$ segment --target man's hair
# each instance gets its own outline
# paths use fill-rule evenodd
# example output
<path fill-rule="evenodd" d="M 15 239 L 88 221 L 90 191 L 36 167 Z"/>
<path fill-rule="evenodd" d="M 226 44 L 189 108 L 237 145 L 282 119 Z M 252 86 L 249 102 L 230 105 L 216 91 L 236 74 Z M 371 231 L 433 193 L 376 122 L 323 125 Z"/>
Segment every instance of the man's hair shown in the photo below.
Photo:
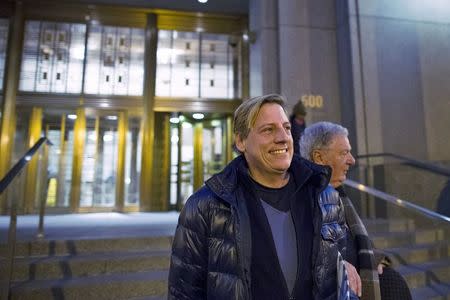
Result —
<path fill-rule="evenodd" d="M 313 159 L 312 154 L 314 150 L 318 150 L 326 148 L 332 143 L 333 139 L 337 136 L 348 136 L 348 130 L 344 127 L 338 124 L 327 122 L 321 121 L 313 124 L 307 127 L 303 133 L 300 139 L 300 152 L 302 157 L 308 160 L 312 161 Z"/>
<path fill-rule="evenodd" d="M 254 125 L 259 112 L 262 106 L 267 103 L 275 103 L 281 106 L 286 113 L 286 101 L 284 97 L 280 95 L 276 94 L 270 94 L 268 95 L 260 96 L 256 97 L 246 100 L 235 110 L 234 115 L 234 125 L 233 132 L 238 135 L 243 139 L 247 138 L 250 130 Z"/>
<path fill-rule="evenodd" d="M 294 106 L 293 108 L 292 115 L 297 116 L 295 115 L 300 115 L 304 117 L 307 115 L 306 108 L 302 100 L 300 99 Z"/>

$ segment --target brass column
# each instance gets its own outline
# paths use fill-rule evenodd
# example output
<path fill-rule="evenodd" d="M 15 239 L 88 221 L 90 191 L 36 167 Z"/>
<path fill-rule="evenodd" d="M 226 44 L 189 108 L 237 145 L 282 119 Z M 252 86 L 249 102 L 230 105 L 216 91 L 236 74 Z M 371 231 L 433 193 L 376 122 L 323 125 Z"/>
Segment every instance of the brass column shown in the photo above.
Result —
<path fill-rule="evenodd" d="M 81 107 L 77 109 L 77 118 L 75 122 L 74 129 L 73 153 L 72 172 L 72 179 L 70 195 L 70 208 L 72 212 L 78 212 L 80 203 L 81 187 L 81 179 L 83 160 L 84 150 L 86 135 L 86 122 L 85 109 Z"/>
<path fill-rule="evenodd" d="M 194 192 L 201 187 L 203 183 L 204 174 L 203 173 L 203 159 L 202 155 L 203 145 L 203 122 L 197 122 L 194 126 L 194 140 L 193 138 L 194 144 L 194 177 L 193 186 Z"/>
<path fill-rule="evenodd" d="M 152 176 L 153 168 L 153 150 L 154 128 L 154 104 L 155 88 L 156 66 L 157 37 L 156 18 L 156 14 L 148 14 L 147 21 L 145 47 L 145 75 L 144 86 L 143 109 L 143 126 L 142 149 L 141 171 L 140 186 L 140 211 L 149 211 L 153 209 L 152 202 L 152 190 L 153 180 Z"/>
<path fill-rule="evenodd" d="M 21 1 L 15 1 L 15 9 L 10 26 L 6 57 L 4 76 L 3 96 L 4 96 L 1 108 L 0 139 L 0 178 L 4 177 L 10 167 L 15 131 L 15 112 L 16 98 L 19 79 L 24 25 L 23 6 Z M 0 212 L 5 212 L 7 204 L 5 195 L 0 197 Z"/>
<path fill-rule="evenodd" d="M 36 153 L 28 164 L 26 171 L 24 194 L 24 205 L 25 213 L 33 213 L 35 207 L 37 195 L 37 185 L 39 157 L 42 153 Z M 27 145 L 27 149 L 31 148 L 39 139 L 42 133 L 42 108 L 33 107 L 29 122 L 28 138 Z"/>
<path fill-rule="evenodd" d="M 124 111 L 119 113 L 118 122 L 118 153 L 117 162 L 116 185 L 116 210 L 122 213 L 124 209 L 125 175 L 125 169 L 126 147 L 126 139 L 128 128 L 128 112 Z"/>

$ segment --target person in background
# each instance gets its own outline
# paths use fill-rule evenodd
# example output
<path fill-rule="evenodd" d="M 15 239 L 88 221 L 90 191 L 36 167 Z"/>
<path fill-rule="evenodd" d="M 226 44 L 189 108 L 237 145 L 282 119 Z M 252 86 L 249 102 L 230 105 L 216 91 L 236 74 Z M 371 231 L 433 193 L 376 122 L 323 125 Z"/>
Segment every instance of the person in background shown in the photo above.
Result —
<path fill-rule="evenodd" d="M 346 262 L 352 264 L 346 268 L 355 266 L 360 276 L 359 278 L 349 276 L 349 281 L 356 280 L 361 290 L 361 299 L 406 299 L 411 299 L 410 291 L 403 277 L 393 269 L 389 267 L 389 259 L 381 252 L 375 252 L 366 230 L 351 201 L 345 193 L 343 186 L 349 168 L 356 163 L 351 153 L 351 147 L 348 137 L 348 130 L 340 125 L 329 122 L 317 122 L 306 128 L 300 140 L 300 150 L 302 157 L 320 165 L 329 165 L 332 170 L 330 185 L 335 189 L 330 194 L 330 202 L 337 204 L 341 218 L 345 218 L 345 223 L 342 227 L 348 230 L 345 249 L 342 255 Z"/>
<path fill-rule="evenodd" d="M 290 117 L 291 128 L 291 132 L 293 137 L 294 145 L 294 153 L 300 155 L 299 143 L 301 135 L 305 129 L 306 125 L 305 118 L 307 114 L 306 109 L 301 99 L 295 104 L 293 108 L 292 113 Z"/>
<path fill-rule="evenodd" d="M 204 185 L 188 199 L 180 214 L 173 242 L 168 283 L 168 299 L 222 299 L 231 300 L 300 299 L 337 300 L 337 265 L 338 251 L 346 239 L 345 231 L 339 224 L 327 201 L 331 171 L 329 167 L 317 165 L 293 154 L 293 142 L 290 122 L 285 110 L 285 99 L 281 96 L 273 94 L 253 98 L 245 101 L 236 109 L 234 116 L 235 147 L 240 154 L 219 173 L 207 180 Z M 358 276 L 354 267 L 349 269 L 349 277 Z M 352 289 L 356 291 L 357 287 L 353 284 Z"/>

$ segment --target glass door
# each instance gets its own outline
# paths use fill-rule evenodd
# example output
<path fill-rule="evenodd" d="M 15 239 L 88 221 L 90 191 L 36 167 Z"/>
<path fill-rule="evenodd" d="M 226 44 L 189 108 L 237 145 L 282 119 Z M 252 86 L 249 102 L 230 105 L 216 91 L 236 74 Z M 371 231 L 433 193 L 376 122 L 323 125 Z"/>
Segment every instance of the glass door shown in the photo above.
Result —
<path fill-rule="evenodd" d="M 170 191 L 170 206 L 180 209 L 191 194 L 203 185 L 205 180 L 223 169 L 227 162 L 228 152 L 232 151 L 227 136 L 227 120 L 225 116 L 210 116 L 202 114 L 193 114 L 193 116 L 173 114 L 170 120 L 171 124 L 170 132 L 171 140 Z"/>
<path fill-rule="evenodd" d="M 117 114 L 112 113 L 104 116 L 87 117 L 86 124 L 87 124 L 84 154 L 82 172 L 82 177 L 80 207 L 113 207 L 115 204 L 116 192 L 116 180 L 117 158 L 118 139 L 117 122 L 118 118 Z"/>

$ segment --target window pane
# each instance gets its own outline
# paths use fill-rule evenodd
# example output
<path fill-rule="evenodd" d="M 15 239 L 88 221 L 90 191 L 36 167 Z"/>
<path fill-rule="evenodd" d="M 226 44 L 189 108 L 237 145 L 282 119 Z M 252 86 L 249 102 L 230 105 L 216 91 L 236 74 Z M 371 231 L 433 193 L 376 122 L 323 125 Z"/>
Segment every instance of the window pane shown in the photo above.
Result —
<path fill-rule="evenodd" d="M 187 32 L 183 32 L 160 30 L 158 36 L 157 61 L 156 84 L 155 96 L 176 97 L 196 97 L 230 99 L 239 95 L 239 85 L 235 78 L 239 71 L 239 48 L 236 42 L 233 48 L 229 40 L 235 38 L 230 35 Z"/>
<path fill-rule="evenodd" d="M 51 92 L 60 93 L 81 93 L 81 86 L 82 68 L 84 57 L 84 43 L 86 27 L 84 24 L 79 24 L 33 21 L 27 21 L 25 25 L 25 35 L 19 89 L 23 91 Z"/>
<path fill-rule="evenodd" d="M 139 182 L 141 166 L 141 157 L 142 149 L 141 145 L 142 141 L 141 122 L 141 118 L 129 118 L 129 128 L 127 134 L 127 143 L 125 174 L 125 205 L 139 205 Z"/>
<path fill-rule="evenodd" d="M 229 35 L 209 34 L 202 34 L 202 45 L 201 88 L 201 96 L 208 98 L 232 98 L 233 94 L 233 90 L 232 85 L 233 81 L 232 62 L 232 52 L 228 43 Z"/>
<path fill-rule="evenodd" d="M 102 26 L 91 26 L 89 32 L 87 62 L 85 81 L 85 93 L 92 94 L 115 95 L 143 95 L 144 66 L 144 30 L 137 28 Z"/>
<path fill-rule="evenodd" d="M 199 34 L 194 32 L 165 31 L 161 30 L 159 33 L 157 56 L 157 65 L 156 96 L 182 97 L 199 97 Z"/>

